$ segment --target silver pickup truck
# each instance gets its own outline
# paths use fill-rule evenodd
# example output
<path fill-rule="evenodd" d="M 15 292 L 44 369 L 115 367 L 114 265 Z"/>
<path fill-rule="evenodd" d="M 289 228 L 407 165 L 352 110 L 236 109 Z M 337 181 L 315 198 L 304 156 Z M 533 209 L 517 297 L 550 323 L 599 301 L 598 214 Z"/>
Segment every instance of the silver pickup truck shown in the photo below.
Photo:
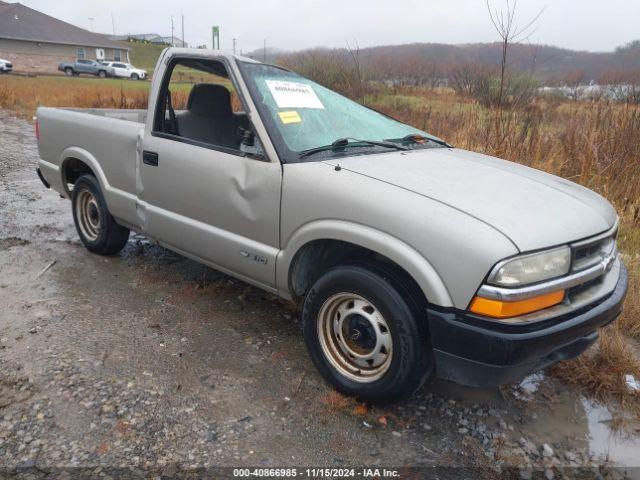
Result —
<path fill-rule="evenodd" d="M 611 205 L 597 194 L 572 182 L 514 163 L 452 147 L 444 141 L 356 103 L 284 68 L 214 51 L 167 48 L 156 66 L 147 110 L 91 110 L 38 108 L 36 125 L 40 157 L 38 173 L 44 185 L 71 199 L 73 216 L 80 239 L 89 250 L 102 255 L 115 254 L 124 247 L 132 229 L 166 247 L 301 305 L 303 339 L 319 372 L 340 391 L 371 402 L 390 402 L 411 394 L 432 374 L 464 385 L 487 387 L 515 381 L 528 373 L 580 354 L 597 340 L 598 329 L 618 317 L 627 288 L 627 273 L 615 246 L 619 219 Z"/>
<path fill-rule="evenodd" d="M 78 76 L 81 74 L 88 74 L 98 76 L 101 78 L 111 77 L 115 77 L 115 70 L 109 65 L 94 60 L 86 59 L 78 59 L 72 62 L 63 62 L 58 65 L 58 70 L 65 73 L 68 76 Z"/>

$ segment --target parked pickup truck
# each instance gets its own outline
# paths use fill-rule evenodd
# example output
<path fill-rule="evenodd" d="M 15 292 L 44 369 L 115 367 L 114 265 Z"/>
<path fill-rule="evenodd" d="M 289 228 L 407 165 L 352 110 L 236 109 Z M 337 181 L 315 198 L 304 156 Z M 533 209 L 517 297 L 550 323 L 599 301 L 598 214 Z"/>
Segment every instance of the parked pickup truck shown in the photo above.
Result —
<path fill-rule="evenodd" d="M 81 74 L 88 74 L 98 76 L 102 78 L 116 76 L 113 68 L 107 65 L 105 65 L 94 60 L 79 59 L 74 62 L 63 62 L 58 65 L 58 70 L 63 72 L 68 76 L 78 76 Z"/>
<path fill-rule="evenodd" d="M 430 374 L 462 384 L 486 387 L 519 380 L 528 373 L 580 354 L 597 340 L 598 329 L 618 317 L 627 289 L 627 272 L 616 251 L 618 216 L 610 204 L 596 193 L 569 181 L 511 162 L 459 149 L 432 135 L 360 105 L 286 69 L 215 51 L 167 48 L 162 54 L 154 73 L 147 110 L 93 110 L 38 108 L 36 125 L 40 157 L 38 173 L 44 185 L 71 199 L 73 216 L 80 239 L 92 253 L 113 255 L 125 247 L 131 229 L 166 247 L 300 305 L 302 333 L 312 359 L 322 375 L 339 390 L 371 402 L 390 402 L 413 393 Z M 200 79 L 185 91 L 185 78 Z"/>

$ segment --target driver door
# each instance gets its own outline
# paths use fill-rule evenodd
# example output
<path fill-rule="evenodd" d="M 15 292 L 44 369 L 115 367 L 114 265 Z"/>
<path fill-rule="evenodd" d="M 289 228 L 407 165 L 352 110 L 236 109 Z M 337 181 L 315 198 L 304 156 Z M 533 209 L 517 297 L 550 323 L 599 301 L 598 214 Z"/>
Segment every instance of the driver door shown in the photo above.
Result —
<path fill-rule="evenodd" d="M 282 174 L 280 162 L 245 154 L 235 133 L 241 126 L 250 127 L 238 103 L 233 101 L 233 85 L 222 62 L 210 60 L 173 59 L 169 66 L 159 94 L 159 102 L 151 132 L 145 132 L 138 161 L 139 217 L 147 234 L 173 249 L 265 288 L 275 288 L 275 261 L 279 248 L 280 191 Z M 167 107 L 167 91 L 171 91 L 172 109 Z M 192 83 L 184 82 L 187 77 Z"/>

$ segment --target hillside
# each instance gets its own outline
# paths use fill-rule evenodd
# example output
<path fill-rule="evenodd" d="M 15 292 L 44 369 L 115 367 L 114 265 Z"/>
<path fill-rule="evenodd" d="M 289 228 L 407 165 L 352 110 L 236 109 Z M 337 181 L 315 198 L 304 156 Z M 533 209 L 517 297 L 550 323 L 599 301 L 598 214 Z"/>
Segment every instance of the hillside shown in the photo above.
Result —
<path fill-rule="evenodd" d="M 135 66 L 146 70 L 150 73 L 152 73 L 155 67 L 158 58 L 160 54 L 166 47 L 161 45 L 145 44 L 136 42 L 132 42 L 128 44 L 131 48 L 130 53 L 130 61 Z"/>
<path fill-rule="evenodd" d="M 494 68 L 500 64 L 501 46 L 496 43 L 483 43 L 459 45 L 428 43 L 380 46 L 361 49 L 358 55 L 362 66 L 368 70 L 368 76 L 377 80 L 395 80 L 399 78 L 412 82 L 420 82 L 450 77 L 456 70 L 470 65 Z M 622 72 L 640 77 L 640 40 L 610 52 L 595 52 L 577 51 L 544 45 L 514 44 L 509 51 L 509 64 L 514 70 L 530 72 L 547 83 L 561 82 L 571 77 L 585 83 L 602 81 L 603 77 Z M 266 61 L 274 63 L 285 63 L 294 67 L 306 58 L 323 55 L 352 62 L 348 49 L 328 49 L 322 48 L 290 52 L 269 48 L 266 52 Z M 151 72 L 164 46 L 131 42 L 131 64 Z M 250 53 L 246 56 L 262 61 L 264 52 L 260 49 Z"/>
<path fill-rule="evenodd" d="M 434 78 L 450 77 L 452 70 L 469 65 L 491 67 L 500 65 L 501 51 L 499 43 L 484 43 L 457 45 L 430 43 L 417 43 L 413 44 L 382 46 L 360 49 L 359 58 L 362 65 L 375 80 L 394 80 L 399 78 L 419 80 L 430 76 Z M 579 75 L 582 82 L 599 81 L 603 76 L 620 71 L 631 72 L 640 75 L 640 41 L 635 41 L 612 52 L 595 52 L 577 51 L 544 45 L 516 44 L 512 45 L 509 51 L 509 64 L 515 70 L 531 72 L 540 79 L 546 81 L 560 81 L 569 77 Z M 267 60 L 295 65 L 305 58 L 320 55 L 327 55 L 350 62 L 350 53 L 345 49 L 326 49 L 320 48 L 293 52 L 268 52 Z M 251 57 L 262 60 L 262 50 L 250 53 Z"/>

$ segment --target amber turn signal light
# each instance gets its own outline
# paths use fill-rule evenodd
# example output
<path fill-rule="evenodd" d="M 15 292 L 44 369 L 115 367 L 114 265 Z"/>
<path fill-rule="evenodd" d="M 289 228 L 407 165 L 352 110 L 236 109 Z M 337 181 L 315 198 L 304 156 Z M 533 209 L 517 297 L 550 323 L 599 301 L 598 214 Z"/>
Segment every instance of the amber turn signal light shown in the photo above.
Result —
<path fill-rule="evenodd" d="M 524 300 L 510 302 L 490 299 L 477 296 L 471 301 L 470 311 L 477 314 L 489 317 L 502 319 L 521 315 L 547 308 L 562 302 L 564 298 L 564 290 L 558 291 L 538 296 Z"/>

